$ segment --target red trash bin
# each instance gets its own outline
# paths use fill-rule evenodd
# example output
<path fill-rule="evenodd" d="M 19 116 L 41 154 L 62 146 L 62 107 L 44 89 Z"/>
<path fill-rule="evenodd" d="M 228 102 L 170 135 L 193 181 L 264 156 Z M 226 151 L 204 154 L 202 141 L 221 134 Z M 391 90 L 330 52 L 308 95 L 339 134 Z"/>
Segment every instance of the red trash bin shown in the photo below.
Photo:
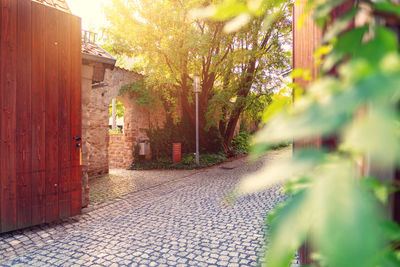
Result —
<path fill-rule="evenodd" d="M 180 161 L 181 159 L 181 143 L 173 143 L 172 150 L 173 163 L 176 163 Z"/>

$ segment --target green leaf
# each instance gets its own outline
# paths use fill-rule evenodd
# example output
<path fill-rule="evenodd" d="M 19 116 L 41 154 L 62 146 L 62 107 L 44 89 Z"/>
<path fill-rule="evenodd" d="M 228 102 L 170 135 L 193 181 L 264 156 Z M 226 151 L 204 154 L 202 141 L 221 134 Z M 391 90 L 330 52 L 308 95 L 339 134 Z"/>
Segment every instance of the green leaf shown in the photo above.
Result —
<path fill-rule="evenodd" d="M 381 263 L 377 266 L 392 267 L 396 267 L 400 266 L 400 260 L 399 253 L 397 252 L 389 251 L 384 254 L 379 263 Z"/>
<path fill-rule="evenodd" d="M 384 257 L 382 259 L 380 263 L 380 266 L 391 267 L 396 267 L 400 266 L 400 260 L 396 253 L 390 252 L 388 253 L 386 253 Z"/>
<path fill-rule="evenodd" d="M 328 28 L 328 31 L 324 34 L 323 41 L 325 43 L 330 41 L 335 38 L 339 36 L 339 34 L 346 30 L 355 17 L 359 10 L 358 8 L 354 8 L 350 11 L 346 15 L 342 16 L 333 22 L 332 26 Z"/>
<path fill-rule="evenodd" d="M 327 20 L 329 17 L 331 11 L 340 4 L 344 2 L 344 0 L 333 0 L 329 1 L 326 1 L 322 4 L 317 5 L 317 7 L 313 15 L 318 25 L 318 26 L 322 28 L 325 24 Z"/>
<path fill-rule="evenodd" d="M 321 255 L 323 255 L 327 266 L 342 266 L 346 267 L 361 266 L 376 266 L 376 261 L 375 257 L 376 253 L 382 249 L 384 244 L 380 233 L 377 231 L 381 217 L 376 201 L 364 190 L 360 187 L 355 179 L 355 173 L 356 171 L 351 163 L 344 159 L 337 160 L 332 159 L 322 167 L 315 180 L 315 185 L 310 193 L 310 202 L 315 203 L 313 207 L 314 221 L 313 227 L 311 231 L 312 235 L 313 245 Z"/>
<path fill-rule="evenodd" d="M 365 34 L 368 30 L 368 26 L 363 26 L 365 27 L 355 28 L 345 33 L 341 36 L 339 38 L 334 48 L 334 53 L 336 53 L 344 55 L 350 54 L 352 55 L 356 54 L 362 45 L 362 41 Z"/>
<path fill-rule="evenodd" d="M 388 54 L 386 53 L 397 52 L 398 46 L 398 40 L 394 32 L 382 26 L 377 26 L 375 32 L 374 39 L 364 45 L 360 47 L 355 51 L 352 54 L 354 58 L 360 57 L 366 59 L 375 64 L 377 64 Z"/>
<path fill-rule="evenodd" d="M 396 124 L 394 122 L 399 119 L 390 109 L 384 108 L 375 108 L 370 111 L 364 116 L 359 116 L 350 126 L 344 134 L 344 142 L 342 146 L 344 148 L 364 154 L 369 154 L 371 159 L 377 166 L 388 167 L 392 166 L 393 163 L 400 158 L 400 152 L 399 136 L 397 132 Z M 379 191 L 379 196 L 381 200 L 385 199 L 385 190 L 381 188 Z"/>
<path fill-rule="evenodd" d="M 269 104 L 267 108 L 263 115 L 263 122 L 267 122 L 269 120 L 274 116 L 280 112 L 290 107 L 292 101 L 292 97 L 290 93 L 286 90 L 285 89 L 272 96 L 272 100 L 270 106 Z"/>
<path fill-rule="evenodd" d="M 312 220 L 311 210 L 308 210 L 308 199 L 304 191 L 295 195 L 282 207 L 277 210 L 274 215 L 269 218 L 271 229 L 271 235 L 268 241 L 271 245 L 268 247 L 266 260 L 269 267 L 276 267 L 289 266 L 293 259 L 296 251 L 304 241 Z"/>
<path fill-rule="evenodd" d="M 366 25 L 360 28 L 356 28 L 340 36 L 331 54 L 327 58 L 323 65 L 323 70 L 328 71 L 346 56 L 350 56 L 352 60 L 363 59 L 361 60 L 366 60 L 377 67 L 379 66 L 379 62 L 389 53 L 396 52 L 398 48 L 398 43 L 396 35 L 390 30 L 381 26 L 376 26 L 374 33 L 373 39 L 365 43 L 363 41 L 365 35 L 369 29 Z"/>
<path fill-rule="evenodd" d="M 319 163 L 325 160 L 324 153 L 321 151 L 307 149 L 298 151 L 292 158 L 278 158 L 268 162 L 261 170 L 242 179 L 237 186 L 237 191 L 242 195 L 250 194 L 264 190 L 272 186 L 280 184 L 287 180 L 303 174 L 311 170 Z"/>
<path fill-rule="evenodd" d="M 248 13 L 249 11 L 247 4 L 243 3 L 242 1 L 232 0 L 229 0 L 225 1 L 221 4 L 217 6 L 217 10 L 213 16 L 214 19 L 219 20 L 225 20 L 233 18 L 240 15 L 244 13 Z"/>
<path fill-rule="evenodd" d="M 389 1 L 381 1 L 377 2 L 372 2 L 373 7 L 378 11 L 382 11 L 381 12 L 394 14 L 398 17 L 400 18 L 400 6 L 397 5 Z"/>
<path fill-rule="evenodd" d="M 392 221 L 385 221 L 380 224 L 383 233 L 389 240 L 394 241 L 399 241 L 400 239 L 400 227 L 396 222 Z"/>

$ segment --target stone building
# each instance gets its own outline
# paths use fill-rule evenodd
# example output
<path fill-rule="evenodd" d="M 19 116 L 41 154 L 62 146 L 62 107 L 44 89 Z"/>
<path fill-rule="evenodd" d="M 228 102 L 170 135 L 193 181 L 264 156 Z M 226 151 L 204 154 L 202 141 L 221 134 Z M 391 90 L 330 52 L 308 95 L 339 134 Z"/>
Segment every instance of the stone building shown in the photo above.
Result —
<path fill-rule="evenodd" d="M 161 126 L 165 122 L 166 114 L 162 109 L 156 110 L 137 105 L 135 101 L 135 97 L 123 96 L 119 95 L 120 89 L 124 86 L 140 80 L 142 75 L 119 67 L 115 67 L 116 60 L 99 46 L 95 43 L 95 34 L 83 31 L 82 44 L 82 152 L 84 198 L 88 203 L 88 178 L 108 173 L 109 168 L 127 168 L 132 164 L 134 148 L 137 138 L 146 135 L 145 130 L 149 128 L 150 120 L 153 125 Z M 116 98 L 122 102 L 125 108 L 124 115 L 124 131 L 120 134 L 109 134 L 109 106 L 113 98 Z"/>

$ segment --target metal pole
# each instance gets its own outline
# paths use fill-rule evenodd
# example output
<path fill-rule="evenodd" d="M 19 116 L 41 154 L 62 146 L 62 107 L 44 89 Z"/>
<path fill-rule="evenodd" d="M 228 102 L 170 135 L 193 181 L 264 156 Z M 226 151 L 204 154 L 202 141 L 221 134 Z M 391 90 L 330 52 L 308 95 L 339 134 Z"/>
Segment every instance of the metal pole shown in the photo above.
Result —
<path fill-rule="evenodd" d="M 198 120 L 199 115 L 198 106 L 199 106 L 198 101 L 198 94 L 199 94 L 201 90 L 200 85 L 200 76 L 196 75 L 194 75 L 194 90 L 195 96 L 196 114 L 196 164 L 199 165 L 199 118 Z"/>
<path fill-rule="evenodd" d="M 199 92 L 197 92 L 195 93 L 196 99 L 196 164 L 199 165 L 199 128 L 198 111 L 198 96 Z"/>

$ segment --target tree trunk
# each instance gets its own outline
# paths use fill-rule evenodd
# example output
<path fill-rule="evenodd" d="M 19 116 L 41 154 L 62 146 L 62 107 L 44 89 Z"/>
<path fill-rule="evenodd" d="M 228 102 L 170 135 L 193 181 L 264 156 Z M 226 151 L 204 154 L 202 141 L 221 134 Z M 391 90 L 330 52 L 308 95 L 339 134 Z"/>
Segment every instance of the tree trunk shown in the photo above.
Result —
<path fill-rule="evenodd" d="M 224 147 L 225 152 L 228 152 L 229 150 L 229 146 L 230 146 L 233 139 L 235 130 L 242 111 L 243 111 L 243 107 L 238 109 L 237 110 L 231 117 L 226 128 L 224 138 L 223 149 Z"/>
<path fill-rule="evenodd" d="M 239 120 L 240 116 L 243 111 L 245 106 L 245 102 L 241 98 L 245 99 L 248 95 L 251 89 L 254 80 L 254 76 L 256 68 L 256 59 L 250 59 L 249 65 L 245 74 L 239 86 L 239 92 L 237 102 L 235 107 L 230 118 L 224 134 L 224 140 L 223 145 L 225 152 L 229 152 L 229 146 L 230 146 L 234 136 L 235 129 Z"/>

